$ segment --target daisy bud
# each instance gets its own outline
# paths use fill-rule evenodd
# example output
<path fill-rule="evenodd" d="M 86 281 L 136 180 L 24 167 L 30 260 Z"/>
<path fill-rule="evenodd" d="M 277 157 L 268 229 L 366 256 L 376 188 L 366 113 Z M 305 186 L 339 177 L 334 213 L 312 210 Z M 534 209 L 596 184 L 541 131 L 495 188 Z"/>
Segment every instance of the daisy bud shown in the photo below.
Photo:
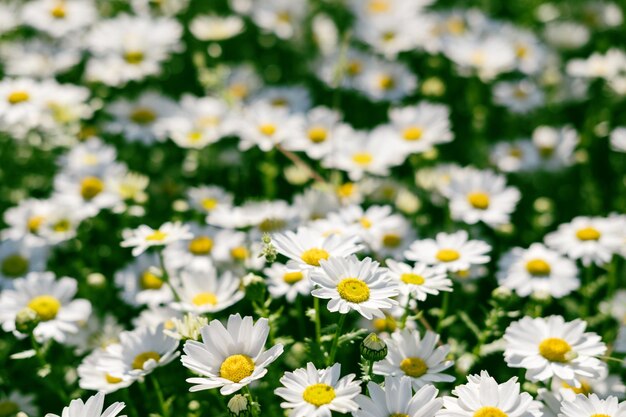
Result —
<path fill-rule="evenodd" d="M 16 316 L 15 321 L 16 330 L 22 333 L 26 334 L 30 334 L 40 322 L 40 319 L 36 312 L 32 309 L 27 307 L 18 312 Z"/>
<path fill-rule="evenodd" d="M 508 288 L 500 286 L 493 290 L 492 295 L 492 297 L 499 301 L 504 301 L 509 298 L 512 294 L 512 291 Z"/>
<path fill-rule="evenodd" d="M 251 273 L 246 275 L 243 279 L 243 283 L 245 290 L 246 297 L 252 301 L 263 302 L 265 297 L 265 293 L 266 285 L 263 278 L 257 275 Z"/>
<path fill-rule="evenodd" d="M 363 358 L 369 361 L 379 361 L 383 359 L 387 356 L 388 350 L 386 343 L 375 333 L 370 333 L 362 342 L 360 346 L 360 351 Z"/>
<path fill-rule="evenodd" d="M 231 398 L 228 403 L 229 414 L 234 417 L 244 417 L 250 415 L 250 404 L 248 400 L 245 396 L 240 394 L 237 394 Z"/>
<path fill-rule="evenodd" d="M 106 278 L 103 274 L 99 273 L 92 273 L 87 276 L 87 283 L 91 286 L 100 288 L 105 286 L 106 282 Z"/>

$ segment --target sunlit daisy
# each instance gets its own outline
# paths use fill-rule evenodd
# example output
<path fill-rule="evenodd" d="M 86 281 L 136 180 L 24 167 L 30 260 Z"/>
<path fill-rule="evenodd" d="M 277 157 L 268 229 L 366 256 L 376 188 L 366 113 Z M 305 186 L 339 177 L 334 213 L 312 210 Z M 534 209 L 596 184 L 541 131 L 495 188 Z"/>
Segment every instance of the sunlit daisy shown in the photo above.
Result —
<path fill-rule="evenodd" d="M 22 412 L 30 416 L 38 415 L 38 408 L 35 404 L 34 399 L 35 401 L 34 395 L 28 394 L 23 394 L 18 391 L 11 391 L 7 394 L 0 395 L 0 409 L 9 416 L 12 415 L 16 415 Z"/>
<path fill-rule="evenodd" d="M 157 229 L 152 229 L 150 226 L 142 225 L 133 230 L 127 229 L 123 231 L 123 235 L 124 239 L 121 244 L 122 247 L 133 247 L 132 252 L 133 256 L 138 256 L 150 247 L 157 246 L 163 246 L 181 240 L 189 239 L 193 238 L 193 234 L 189 230 L 189 226 L 176 222 L 166 222 Z"/>
<path fill-rule="evenodd" d="M 121 298 L 131 306 L 150 305 L 156 305 L 172 301 L 173 295 L 171 288 L 164 280 L 163 272 L 158 255 L 151 253 L 142 253 L 127 266 L 114 274 L 115 285 L 121 289 Z"/>
<path fill-rule="evenodd" d="M 305 296 L 310 294 L 312 287 L 308 270 L 291 269 L 285 265 L 278 263 L 273 263 L 269 268 L 265 268 L 264 272 L 269 279 L 268 284 L 268 290 L 274 299 L 284 296 L 288 302 L 293 303 L 298 295 Z"/>
<path fill-rule="evenodd" d="M 588 396 L 582 395 L 577 395 L 573 401 L 564 401 L 560 410 L 559 417 L 584 417 L 593 416 L 622 417 L 626 416 L 626 402 L 619 403 L 616 397 L 611 396 L 606 399 L 600 399 L 595 393 Z"/>
<path fill-rule="evenodd" d="M 353 417 L 387 417 L 391 416 L 424 417 L 433 417 L 442 408 L 442 400 L 437 398 L 438 390 L 432 385 L 426 385 L 422 387 L 413 395 L 412 388 L 411 379 L 403 377 L 393 377 L 387 376 L 384 382 L 384 388 L 374 382 L 368 382 L 367 387 L 370 396 L 360 395 L 355 399 L 359 406 L 359 410 L 353 413 Z"/>
<path fill-rule="evenodd" d="M 62 417 L 75 416 L 88 417 L 116 417 L 126 405 L 121 402 L 115 402 L 103 411 L 105 394 L 104 392 L 99 392 L 84 402 L 80 399 L 72 400 L 68 406 L 64 407 L 62 414 Z M 58 415 L 49 413 L 44 417 L 61 417 Z M 126 416 L 118 416 L 122 417 Z"/>
<path fill-rule="evenodd" d="M 103 392 L 108 394 L 127 387 L 133 383 L 134 379 L 128 375 L 117 377 L 113 376 L 103 369 L 102 361 L 107 355 L 105 350 L 101 349 L 97 349 L 85 357 L 77 369 L 78 378 L 79 378 L 78 384 L 82 389 Z"/>
<path fill-rule="evenodd" d="M 452 281 L 448 279 L 445 268 L 439 266 L 431 268 L 421 263 L 417 263 L 412 267 L 407 264 L 388 259 L 385 263 L 389 269 L 388 275 L 398 284 L 401 297 L 405 299 L 410 296 L 420 301 L 425 301 L 428 295 L 437 295 L 441 291 L 452 291 Z"/>
<path fill-rule="evenodd" d="M 229 270 L 218 278 L 216 269 L 211 265 L 207 265 L 207 267 L 202 269 L 198 268 L 191 268 L 180 270 L 175 288 L 180 300 L 172 304 L 172 307 L 187 312 L 198 314 L 211 313 L 220 311 L 234 304 L 243 298 L 244 294 L 240 289 L 240 280 L 233 275 Z"/>

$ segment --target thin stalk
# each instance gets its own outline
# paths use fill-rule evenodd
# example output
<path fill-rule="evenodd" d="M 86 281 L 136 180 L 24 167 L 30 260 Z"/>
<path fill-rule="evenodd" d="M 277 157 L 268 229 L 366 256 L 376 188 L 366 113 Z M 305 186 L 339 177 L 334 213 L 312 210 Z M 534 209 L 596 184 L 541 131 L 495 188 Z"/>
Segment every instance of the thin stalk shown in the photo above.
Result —
<path fill-rule="evenodd" d="M 335 335 L 332 343 L 329 358 L 328 356 L 327 366 L 331 366 L 334 362 L 335 357 L 338 345 L 338 341 L 342 331 L 345 322 L 348 314 L 341 314 L 337 327 Z"/>
<path fill-rule="evenodd" d="M 319 298 L 315 297 L 313 297 L 314 301 L 315 319 L 315 338 L 317 345 L 321 348 L 322 344 L 321 343 L 321 315 L 320 311 Z"/>
<path fill-rule="evenodd" d="M 306 323 L 304 313 L 304 311 L 301 298 L 302 297 L 299 293 L 296 297 L 296 306 L 298 317 L 298 318 L 300 333 L 301 338 L 304 339 L 306 335 Z"/>
<path fill-rule="evenodd" d="M 442 303 L 441 312 L 437 325 L 437 333 L 440 333 L 442 327 L 442 323 L 447 314 L 449 303 L 450 296 L 450 292 L 444 292 L 443 294 L 443 298 Z"/>
<path fill-rule="evenodd" d="M 57 384 L 47 378 L 52 374 L 52 366 L 49 374 L 42 378 L 46 386 L 58 395 L 61 400 L 65 403 L 69 403 L 69 397 L 62 388 L 63 384 Z M 42 368 L 48 366 L 47 362 L 45 358 L 40 349 L 40 346 L 35 339 L 34 335 L 32 334 L 30 335 L 31 343 L 32 347 L 35 352 L 37 360 Z"/>
<path fill-rule="evenodd" d="M 169 411 L 167 408 L 165 403 L 163 394 L 159 383 L 158 380 L 155 375 L 152 375 L 152 381 L 158 400 L 163 417 L 169 417 Z"/>
<path fill-rule="evenodd" d="M 255 406 L 256 401 L 254 399 L 249 388 L 250 387 L 246 385 L 244 388 L 245 393 L 248 395 L 251 406 L 250 408 L 252 417 L 258 417 L 258 414 L 257 409 Z"/>
<path fill-rule="evenodd" d="M 403 329 L 405 328 L 407 319 L 409 315 L 410 309 L 410 303 L 412 295 L 410 294 L 409 294 L 406 305 L 405 306 L 403 316 L 401 317 L 401 321 L 400 328 Z"/>

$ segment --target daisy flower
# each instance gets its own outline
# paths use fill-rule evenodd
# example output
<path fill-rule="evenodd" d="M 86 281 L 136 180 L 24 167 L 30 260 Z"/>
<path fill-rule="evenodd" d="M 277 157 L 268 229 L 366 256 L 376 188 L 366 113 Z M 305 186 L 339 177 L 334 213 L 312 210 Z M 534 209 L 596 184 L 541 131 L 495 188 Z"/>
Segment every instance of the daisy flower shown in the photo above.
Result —
<path fill-rule="evenodd" d="M 590 217 L 580 216 L 575 218 L 569 223 L 561 224 L 556 231 L 549 234 L 545 237 L 546 244 L 551 248 L 575 260 L 580 259 L 585 266 L 589 266 L 592 262 L 598 265 L 604 265 L 610 261 L 614 253 L 616 253 L 623 244 L 623 240 L 615 218 Z"/>
<path fill-rule="evenodd" d="M 187 190 L 187 198 L 191 206 L 202 213 L 208 213 L 222 206 L 231 207 L 233 203 L 233 198 L 232 194 L 227 192 L 221 187 L 210 185 L 212 186 L 206 186 L 192 187 Z"/>
<path fill-rule="evenodd" d="M 510 112 L 518 114 L 525 114 L 543 105 L 545 101 L 544 94 L 540 87 L 529 79 L 523 79 L 518 81 L 501 81 L 494 84 L 493 91 L 493 99 L 495 103 L 507 108 Z"/>
<path fill-rule="evenodd" d="M 308 269 L 319 267 L 322 260 L 327 260 L 331 257 L 345 257 L 353 254 L 362 249 L 362 245 L 358 244 L 358 237 L 354 236 L 339 236 L 334 234 L 329 236 L 325 236 L 310 229 L 305 227 L 299 227 L 296 233 L 289 231 L 282 233 L 272 235 L 272 242 L 279 253 L 291 259 L 287 265 L 295 269 Z"/>
<path fill-rule="evenodd" d="M 335 131 L 340 124 L 341 115 L 336 111 L 326 107 L 320 106 L 311 110 L 306 114 L 304 124 L 304 130 L 295 132 L 301 134 L 292 136 L 285 140 L 284 145 L 286 149 L 294 151 L 304 151 L 310 159 L 320 160 L 331 152 L 336 146 L 335 135 Z"/>
<path fill-rule="evenodd" d="M 575 162 L 574 153 L 580 139 L 577 131 L 570 126 L 565 126 L 558 128 L 546 126 L 539 126 L 532 132 L 532 143 L 536 148 L 539 155 L 542 168 L 548 170 L 555 170 L 570 166 Z"/>
<path fill-rule="evenodd" d="M 97 13 L 95 5 L 92 1 L 78 0 L 38 0 L 27 3 L 22 11 L 22 18 L 24 23 L 57 38 L 65 36 L 71 33 L 90 26 L 97 18 Z"/>
<path fill-rule="evenodd" d="M 174 288 L 179 297 L 180 301 L 172 304 L 173 308 L 192 313 L 199 314 L 212 313 L 224 310 L 242 299 L 244 295 L 240 288 L 240 280 L 233 275 L 229 270 L 218 278 L 216 269 L 210 263 L 207 268 L 199 269 L 191 269 L 189 268 L 181 270 Z"/>
<path fill-rule="evenodd" d="M 251 17 L 256 25 L 265 30 L 273 33 L 278 37 L 282 39 L 289 39 L 294 37 L 301 29 L 303 19 L 307 11 L 307 3 L 303 0 L 292 1 L 288 0 L 271 0 L 266 2 L 260 3 L 253 2 Z"/>
<path fill-rule="evenodd" d="M 8 416 L 17 415 L 21 412 L 29 416 L 39 415 L 38 408 L 35 404 L 35 400 L 34 395 L 28 394 L 23 394 L 18 391 L 12 391 L 7 394 L 0 395 L 0 410 L 2 410 L 4 414 Z"/>
<path fill-rule="evenodd" d="M 419 417 L 433 417 L 442 408 L 442 399 L 437 398 L 438 390 L 432 385 L 426 385 L 422 387 L 413 395 L 411 381 L 409 378 L 401 377 L 393 377 L 387 376 L 384 382 L 384 388 L 374 382 L 370 382 L 366 385 L 370 396 L 360 395 L 355 399 L 359 406 L 359 410 L 353 413 L 353 417 L 383 417 L 396 416 Z"/>
<path fill-rule="evenodd" d="M 32 272 L 42 272 L 46 266 L 48 255 L 48 247 L 44 245 L 37 239 L 27 235 L 22 239 L 17 240 L 9 239 L 0 242 L 0 288 L 5 287 L 11 287 L 14 279 L 23 277 Z"/>
<path fill-rule="evenodd" d="M 156 230 L 146 225 L 142 225 L 137 228 L 132 230 L 126 228 L 123 232 L 124 239 L 121 243 L 121 247 L 133 247 L 132 252 L 133 256 L 138 256 L 150 247 L 157 246 L 163 246 L 178 241 L 193 238 L 193 234 L 189 231 L 189 226 L 178 222 L 166 222 Z"/>
<path fill-rule="evenodd" d="M 331 367 L 318 370 L 310 361 L 305 369 L 301 368 L 291 372 L 286 372 L 280 381 L 283 386 L 276 389 L 274 394 L 286 400 L 280 404 L 282 408 L 290 409 L 289 417 L 331 417 L 332 412 L 343 413 L 356 412 L 358 408 L 355 398 L 361 392 L 360 381 L 354 381 L 355 374 L 349 374 L 340 379 L 341 365 L 337 362 Z"/>
<path fill-rule="evenodd" d="M 189 29 L 196 38 L 203 41 L 222 41 L 236 36 L 242 32 L 245 28 L 243 20 L 237 16 L 230 16 L 198 15 L 191 21 Z"/>
<path fill-rule="evenodd" d="M 551 316 L 546 318 L 536 318 L 526 317 L 513 323 L 506 329 L 504 337 L 506 344 L 504 356 L 509 367 L 526 369 L 526 377 L 533 381 L 545 381 L 555 376 L 575 387 L 581 387 L 580 378 L 597 378 L 605 372 L 606 365 L 595 357 L 602 355 L 606 352 L 606 346 L 597 334 L 589 332 L 585 333 L 586 323 L 579 319 L 566 323 L 562 316 Z"/>
<path fill-rule="evenodd" d="M 268 350 L 264 348 L 270 329 L 267 318 L 260 318 L 255 325 L 252 317 L 248 316 L 243 318 L 238 314 L 230 316 L 226 327 L 217 320 L 211 321 L 208 326 L 201 327 L 202 342 L 187 340 L 183 348 L 184 354 L 181 359 L 183 365 L 203 377 L 188 378 L 187 382 L 193 384 L 188 391 L 194 392 L 207 389 L 220 388 L 221 395 L 229 395 L 266 375 L 267 371 L 266 367 L 277 359 L 283 352 L 283 344 L 277 344 Z"/>
<path fill-rule="evenodd" d="M 393 281 L 398 283 L 401 298 L 405 300 L 409 297 L 412 297 L 419 301 L 425 301 L 428 295 L 437 295 L 441 291 L 452 292 L 452 281 L 448 279 L 445 268 L 439 266 L 431 268 L 424 264 L 418 262 L 412 267 L 407 264 L 388 259 L 385 263 L 389 269 L 388 275 Z"/>
<path fill-rule="evenodd" d="M 497 276 L 500 285 L 515 291 L 519 296 L 526 297 L 532 295 L 549 295 L 556 298 L 560 298 L 579 288 L 578 270 L 574 261 L 570 260 L 547 248 L 542 243 L 534 243 L 528 249 L 514 248 L 505 254 L 499 261 L 499 270 Z"/>
<path fill-rule="evenodd" d="M 243 151 L 250 149 L 254 146 L 258 146 L 262 151 L 266 152 L 272 149 L 276 145 L 281 143 L 291 137 L 302 129 L 302 121 L 300 117 L 292 115 L 287 108 L 272 106 L 268 101 L 257 101 L 244 108 L 238 124 L 237 132 L 240 137 L 239 148 Z"/>
<path fill-rule="evenodd" d="M 63 417 L 71 416 L 92 417 L 116 417 L 126 405 L 121 402 L 115 402 L 103 411 L 105 392 L 99 392 L 84 402 L 80 399 L 72 400 L 68 406 L 64 407 L 62 414 Z M 49 413 L 44 417 L 62 417 L 58 415 Z M 118 416 L 121 417 L 127 417 L 125 416 Z"/>
<path fill-rule="evenodd" d="M 505 141 L 494 144 L 490 152 L 490 161 L 499 170 L 503 172 L 510 172 L 531 171 L 537 169 L 541 162 L 541 159 L 536 148 L 530 140 L 526 139 L 516 140 L 511 142 Z"/>
<path fill-rule="evenodd" d="M 419 390 L 423 385 L 441 382 L 452 382 L 455 378 L 442 372 L 451 367 L 454 362 L 445 360 L 450 350 L 449 345 L 436 346 L 439 340 L 439 335 L 427 330 L 422 339 L 418 330 L 404 329 L 393 333 L 387 338 L 383 338 L 388 348 L 388 354 L 384 360 L 374 363 L 373 371 L 375 375 L 394 376 L 405 376 L 410 378 L 414 390 Z"/>
<path fill-rule="evenodd" d="M 115 284 L 121 291 L 121 298 L 128 304 L 132 306 L 151 305 L 156 305 L 170 302 L 173 298 L 173 294 L 171 288 L 163 279 L 164 272 L 161 267 L 158 255 L 153 253 L 143 253 L 138 256 L 127 266 L 121 270 L 116 272 L 114 276 Z"/>
<path fill-rule="evenodd" d="M 120 377 L 115 377 L 103 370 L 101 362 L 105 359 L 107 354 L 104 349 L 97 349 L 85 357 L 77 369 L 78 379 L 78 383 L 81 389 L 103 392 L 108 394 L 129 386 L 134 382 L 134 379 L 127 375 Z"/>
<path fill-rule="evenodd" d="M 592 394 L 589 396 L 581 395 L 577 395 L 573 401 L 564 401 L 560 409 L 559 417 L 586 417 L 590 416 L 622 417 L 626 416 L 626 402 L 618 403 L 617 397 L 611 396 L 606 399 L 600 399 L 596 394 Z"/>
<path fill-rule="evenodd" d="M 626 153 L 626 127 L 616 127 L 610 134 L 610 146 L 614 151 L 619 152 Z"/>
<path fill-rule="evenodd" d="M 91 303 L 84 299 L 74 299 L 77 289 L 77 282 L 74 278 L 65 277 L 55 280 L 54 274 L 49 272 L 31 272 L 26 277 L 14 280 L 14 289 L 6 289 L 0 293 L 0 321 L 4 330 L 8 332 L 17 332 L 15 322 L 16 316 L 22 309 L 29 308 L 36 312 L 40 321 L 32 332 L 39 342 L 53 339 L 60 343 L 64 343 L 67 337 L 67 333 L 78 333 L 80 323 L 86 321 L 91 313 Z"/>
<path fill-rule="evenodd" d="M 300 85 L 294 85 L 290 86 L 265 86 L 262 90 L 258 91 L 254 98 L 254 102 L 265 102 L 276 108 L 283 108 L 288 110 L 292 113 L 305 113 L 310 110 L 312 101 L 311 99 L 311 95 L 307 87 Z"/>
<path fill-rule="evenodd" d="M 520 385 L 516 377 L 510 378 L 507 382 L 500 384 L 484 370 L 480 375 L 469 375 L 467 384 L 457 386 L 452 392 L 453 396 L 447 396 L 443 398 L 443 408 L 437 415 L 441 417 L 503 417 L 507 416 L 528 417 L 538 417 L 542 415 L 539 404 L 527 392 L 520 392 Z"/>
<path fill-rule="evenodd" d="M 451 234 L 441 232 L 437 234 L 435 239 L 426 239 L 415 241 L 405 253 L 406 258 L 413 261 L 420 262 L 430 265 L 441 265 L 448 271 L 454 272 L 463 270 L 467 270 L 473 265 L 479 265 L 489 263 L 490 257 L 486 254 L 491 251 L 491 246 L 482 241 L 476 240 L 470 240 L 466 231 L 462 230 Z"/>
<path fill-rule="evenodd" d="M 211 256 L 215 245 L 215 240 L 219 230 L 210 226 L 201 226 L 196 223 L 189 223 L 190 229 L 194 236 L 192 240 L 183 240 L 175 242 L 167 246 L 163 252 L 165 266 L 168 270 L 175 271 L 182 269 L 204 269 L 212 267 L 212 260 Z M 171 275 L 176 275 L 173 271 Z"/>
<path fill-rule="evenodd" d="M 264 269 L 264 273 L 269 278 L 268 285 L 268 290 L 273 298 L 279 298 L 284 296 L 289 303 L 293 303 L 298 295 L 307 296 L 311 293 L 312 285 L 309 276 L 309 271 L 290 268 L 283 264 L 276 262 L 269 267 Z"/>
<path fill-rule="evenodd" d="M 384 269 L 379 268 L 379 263 L 368 257 L 361 261 L 353 255 L 346 258 L 332 257 L 320 263 L 320 269 L 316 269 L 311 272 L 311 281 L 319 286 L 310 293 L 316 297 L 329 300 L 328 307 L 329 311 L 347 314 L 353 309 L 364 317 L 371 320 L 373 316 L 384 317 L 383 310 L 387 310 L 398 303 L 391 298 L 398 294 L 397 285 L 386 278 Z"/>
<path fill-rule="evenodd" d="M 416 88 L 418 83 L 416 75 L 411 71 L 403 63 L 396 61 L 384 61 L 376 59 L 369 62 L 365 65 L 357 80 L 355 88 L 371 100 L 375 102 L 385 101 L 396 102 L 413 93 Z"/>

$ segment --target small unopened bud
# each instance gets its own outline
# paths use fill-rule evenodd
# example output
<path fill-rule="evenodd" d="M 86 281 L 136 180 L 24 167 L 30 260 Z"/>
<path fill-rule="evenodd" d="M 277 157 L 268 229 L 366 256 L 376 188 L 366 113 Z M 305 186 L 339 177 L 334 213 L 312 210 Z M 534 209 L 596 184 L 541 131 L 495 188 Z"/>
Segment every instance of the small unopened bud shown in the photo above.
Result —
<path fill-rule="evenodd" d="M 248 299 L 252 301 L 263 302 L 265 297 L 265 293 L 266 285 L 264 279 L 260 276 L 250 273 L 243 277 L 243 283 L 245 290 L 245 294 Z"/>
<path fill-rule="evenodd" d="M 500 286 L 493 290 L 492 295 L 492 297 L 499 301 L 503 301 L 507 299 L 512 295 L 512 291 L 508 288 Z"/>
<path fill-rule="evenodd" d="M 271 237 L 268 233 L 264 233 L 262 238 L 263 248 L 259 257 L 265 257 L 267 262 L 272 263 L 276 260 L 277 255 L 277 251 L 271 242 Z"/>
<path fill-rule="evenodd" d="M 371 361 L 378 361 L 383 359 L 387 356 L 388 350 L 386 343 L 375 333 L 370 333 L 362 342 L 360 346 L 360 350 L 361 354 L 366 360 Z"/>
<path fill-rule="evenodd" d="M 87 276 L 87 283 L 91 286 L 99 288 L 104 287 L 106 283 L 106 278 L 103 274 L 99 273 L 92 273 Z"/>
<path fill-rule="evenodd" d="M 26 307 L 18 312 L 16 316 L 15 321 L 16 330 L 22 333 L 26 334 L 30 334 L 40 322 L 40 319 L 36 311 L 30 308 Z"/>
<path fill-rule="evenodd" d="M 241 394 L 237 394 L 229 400 L 228 405 L 229 414 L 234 417 L 245 417 L 250 415 L 250 404 L 248 398 Z"/>

